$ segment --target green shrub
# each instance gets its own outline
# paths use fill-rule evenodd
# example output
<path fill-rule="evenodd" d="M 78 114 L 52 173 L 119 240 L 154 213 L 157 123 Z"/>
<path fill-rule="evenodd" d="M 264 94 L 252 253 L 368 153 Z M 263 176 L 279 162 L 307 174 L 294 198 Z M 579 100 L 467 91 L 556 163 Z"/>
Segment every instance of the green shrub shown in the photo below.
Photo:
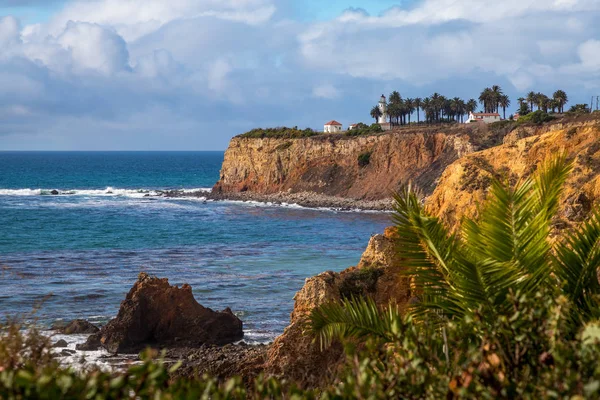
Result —
<path fill-rule="evenodd" d="M 310 137 L 322 134 L 309 128 L 301 130 L 296 127 L 291 128 L 285 127 L 278 127 L 276 128 L 257 128 L 245 133 L 238 136 L 244 138 L 286 138 L 290 139 L 297 138 Z"/>
<path fill-rule="evenodd" d="M 383 132 L 380 124 L 376 123 L 369 126 L 363 123 L 359 123 L 354 129 L 346 131 L 345 134 L 347 136 L 365 136 L 372 135 Z"/>
<path fill-rule="evenodd" d="M 370 151 L 362 153 L 358 156 L 358 163 L 359 167 L 363 168 L 369 165 L 372 152 Z"/>
<path fill-rule="evenodd" d="M 359 296 L 364 293 L 371 293 L 375 292 L 378 279 L 383 275 L 383 270 L 380 268 L 365 268 L 352 271 L 344 275 L 342 281 L 339 286 L 340 297 L 344 299 Z"/>
<path fill-rule="evenodd" d="M 557 118 L 541 110 L 537 110 L 519 118 L 518 123 L 520 124 L 531 123 L 540 125 L 546 122 L 552 121 Z"/>

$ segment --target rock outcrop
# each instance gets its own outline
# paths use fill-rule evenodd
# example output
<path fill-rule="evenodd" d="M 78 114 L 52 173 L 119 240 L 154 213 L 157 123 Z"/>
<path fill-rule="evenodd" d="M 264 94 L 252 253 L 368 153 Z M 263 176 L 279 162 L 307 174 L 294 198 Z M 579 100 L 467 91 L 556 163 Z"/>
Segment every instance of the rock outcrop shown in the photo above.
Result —
<path fill-rule="evenodd" d="M 122 303 L 117 317 L 112 320 L 97 333 L 91 336 L 86 344 L 77 349 L 90 349 L 99 344 L 111 353 L 135 353 L 147 346 L 170 347 L 186 346 L 190 347 L 211 344 L 222 345 L 243 339 L 242 322 L 228 308 L 221 312 L 216 312 L 199 304 L 193 297 L 192 288 L 185 283 L 181 288 L 169 285 L 168 280 L 149 276 L 142 272 Z"/>
<path fill-rule="evenodd" d="M 99 328 L 87 321 L 82 319 L 77 319 L 64 324 L 54 324 L 50 329 L 58 332 L 62 334 L 68 334 L 66 335 L 75 334 L 92 334 L 98 332 Z"/>
<path fill-rule="evenodd" d="M 224 194 L 233 198 L 240 193 L 247 193 L 246 197 L 279 193 L 313 193 L 329 196 L 371 201 L 389 199 L 391 194 L 409 181 L 416 182 L 426 193 L 431 193 L 445 167 L 460 157 L 473 151 L 469 135 L 475 127 L 423 127 L 369 136 L 349 137 L 342 135 L 326 135 L 299 139 L 257 138 L 236 137 L 232 139 L 226 152 L 219 181 L 212 190 L 215 195 Z M 359 163 L 358 158 L 362 155 L 369 161 Z"/>
<path fill-rule="evenodd" d="M 439 215 L 446 224 L 455 228 L 463 216 L 472 217 L 476 215 L 478 205 L 484 200 L 493 178 L 508 179 L 513 182 L 530 175 L 542 161 L 551 156 L 564 151 L 574 163 L 574 169 L 568 179 L 560 208 L 560 218 L 556 222 L 558 227 L 571 225 L 584 219 L 600 199 L 600 119 L 585 119 L 581 121 L 574 121 L 570 123 L 561 123 L 534 128 L 518 128 L 505 137 L 504 144 L 463 157 L 447 167 L 433 195 L 428 198 L 427 205 L 432 213 Z"/>
<path fill-rule="evenodd" d="M 358 266 L 350 268 L 340 273 L 326 272 L 306 280 L 305 285 L 294 297 L 295 303 L 289 325 L 281 336 L 277 337 L 268 350 L 264 370 L 269 375 L 281 376 L 306 386 L 318 386 L 333 379 L 345 357 L 341 345 L 335 345 L 325 350 L 321 350 L 319 342 L 306 332 L 307 324 L 311 311 L 322 304 L 354 296 L 371 296 L 378 304 L 385 305 L 394 302 L 403 308 L 411 299 L 410 280 L 400 274 L 402 268 L 395 254 L 393 240 L 395 230 L 390 228 L 382 235 L 373 236 Z"/>

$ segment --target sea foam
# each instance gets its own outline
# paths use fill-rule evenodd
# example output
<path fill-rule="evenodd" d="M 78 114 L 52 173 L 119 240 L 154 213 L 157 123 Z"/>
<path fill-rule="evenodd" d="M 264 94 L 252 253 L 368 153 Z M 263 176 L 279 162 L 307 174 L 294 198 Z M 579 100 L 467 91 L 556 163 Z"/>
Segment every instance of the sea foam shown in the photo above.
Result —
<path fill-rule="evenodd" d="M 172 191 L 179 192 L 183 194 L 204 193 L 208 193 L 212 190 L 208 188 L 165 189 L 163 190 L 157 189 L 128 189 L 107 187 L 104 189 L 34 189 L 29 188 L 15 189 L 4 189 L 0 188 L 0 196 L 48 196 L 52 195 L 65 196 L 111 196 L 116 197 L 116 196 L 137 198 L 150 197 L 157 197 L 162 196 L 167 192 Z"/>

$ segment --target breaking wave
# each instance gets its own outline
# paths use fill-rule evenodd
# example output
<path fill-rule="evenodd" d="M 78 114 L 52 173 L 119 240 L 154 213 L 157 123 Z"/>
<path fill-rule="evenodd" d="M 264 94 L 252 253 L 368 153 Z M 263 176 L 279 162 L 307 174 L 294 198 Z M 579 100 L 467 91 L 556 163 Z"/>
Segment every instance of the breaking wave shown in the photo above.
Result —
<path fill-rule="evenodd" d="M 191 195 L 204 193 L 208 193 L 212 190 L 209 188 L 171 189 L 126 189 L 107 187 L 104 189 L 34 189 L 29 188 L 17 189 L 0 189 L 0 196 L 90 196 L 116 196 L 137 198 L 150 197 L 160 197 L 174 194 L 179 195 Z"/>

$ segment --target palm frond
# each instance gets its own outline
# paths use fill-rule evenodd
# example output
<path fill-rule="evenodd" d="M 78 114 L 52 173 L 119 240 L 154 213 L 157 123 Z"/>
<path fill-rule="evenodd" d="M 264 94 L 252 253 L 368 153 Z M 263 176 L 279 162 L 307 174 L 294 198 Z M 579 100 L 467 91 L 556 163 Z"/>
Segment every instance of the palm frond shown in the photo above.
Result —
<path fill-rule="evenodd" d="M 342 340 L 348 338 L 360 339 L 366 337 L 377 338 L 385 342 L 390 342 L 398 338 L 402 321 L 397 307 L 390 305 L 385 309 L 380 309 L 371 298 L 354 298 L 345 300 L 339 303 L 327 303 L 313 310 L 310 316 L 310 328 L 313 334 L 318 337 L 322 348 L 329 347 L 335 339 Z"/>
<path fill-rule="evenodd" d="M 418 320 L 428 318 L 431 323 L 438 317 L 451 317 L 464 315 L 471 307 L 476 307 L 487 298 L 473 263 L 461 254 L 461 243 L 455 235 L 450 235 L 439 219 L 429 215 L 421 204 L 418 194 L 410 186 L 394 196 L 395 202 L 393 220 L 398 231 L 398 238 L 396 242 L 397 251 L 405 269 L 405 274 L 412 277 L 413 288 L 417 293 L 421 300 L 411 307 L 410 312 Z"/>
<path fill-rule="evenodd" d="M 510 288 L 518 289 L 525 293 L 532 293 L 547 279 L 551 271 L 551 246 L 548 239 L 550 233 L 552 220 L 557 210 L 564 183 L 571 169 L 571 163 L 566 162 L 566 156 L 563 154 L 545 161 L 533 176 L 522 181 L 513 188 L 497 180 L 493 182 L 479 221 L 466 221 L 462 226 L 467 249 L 473 259 L 477 259 L 478 269 L 487 292 L 493 294 L 492 302 L 497 309 L 503 303 Z"/>
<path fill-rule="evenodd" d="M 583 318 L 587 319 L 600 316 L 600 309 L 597 298 L 600 294 L 600 284 L 598 280 L 598 270 L 600 266 L 600 210 L 596 209 L 592 214 L 580 227 L 566 234 L 561 242 L 557 243 L 554 267 L 555 274 L 563 281 L 565 294 L 572 300 L 579 310 Z"/>

